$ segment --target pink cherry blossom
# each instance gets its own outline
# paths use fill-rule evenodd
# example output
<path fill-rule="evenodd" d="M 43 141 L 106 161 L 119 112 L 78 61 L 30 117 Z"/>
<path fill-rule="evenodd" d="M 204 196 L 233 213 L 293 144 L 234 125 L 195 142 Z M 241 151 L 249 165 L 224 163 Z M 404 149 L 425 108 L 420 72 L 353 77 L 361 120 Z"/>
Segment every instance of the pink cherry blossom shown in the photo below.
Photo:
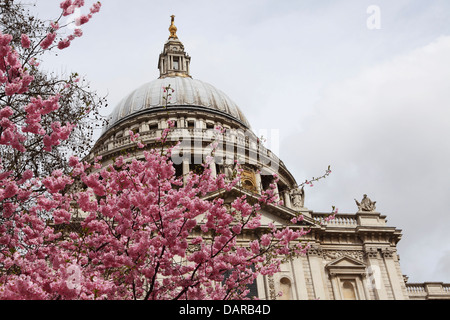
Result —
<path fill-rule="evenodd" d="M 288 227 L 269 223 L 269 229 L 261 225 L 261 204 L 276 204 L 276 175 L 270 189 L 264 191 L 256 203 L 250 202 L 245 195 L 238 196 L 228 205 L 222 197 L 206 198 L 206 195 L 240 191 L 239 184 L 243 170 L 238 162 L 235 180 L 228 182 L 223 174 L 213 176 L 208 165 L 214 158 L 209 158 L 201 174 L 190 173 L 185 179 L 176 176 L 176 170 L 170 156 L 173 146 L 163 152 L 159 149 L 141 150 L 141 160 L 119 155 L 112 162 L 103 164 L 97 156 L 91 164 L 71 155 L 68 161 L 71 171 L 68 175 L 59 167 L 49 176 L 42 177 L 28 169 L 21 175 L 3 168 L 0 160 L 0 204 L 2 208 L 0 230 L 0 299 L 121 299 L 161 300 L 169 299 L 243 299 L 258 275 L 272 275 L 279 271 L 282 259 L 294 254 L 304 254 L 306 249 L 299 239 L 307 232 L 295 225 Z M 23 122 L 13 122 L 17 110 L 5 105 L 0 110 L 0 143 L 3 147 L 27 153 L 27 140 L 30 135 L 40 135 L 42 139 L 42 151 L 46 152 L 68 139 L 74 127 L 71 123 L 52 122 L 49 128 L 43 129 L 42 120 L 60 110 L 60 95 L 42 97 L 30 94 L 22 108 Z M 4 63 L 0 65 L 0 85 L 5 94 L 12 98 L 29 91 L 28 86 L 35 80 L 26 70 L 20 56 L 11 45 L 12 36 L 0 33 L 0 55 Z M 57 20 L 50 24 L 51 32 L 41 39 L 39 51 L 50 50 L 61 31 Z M 72 14 L 76 8 L 84 6 L 84 0 L 65 0 L 60 3 L 63 17 Z M 74 33 L 56 44 L 59 49 L 67 48 L 74 39 L 83 34 L 78 28 Z M 262 235 L 245 246 L 240 245 L 240 236 L 249 231 Z M 88 22 L 101 6 L 99 2 L 91 7 L 89 15 L 81 16 L 77 23 L 81 25 Z M 159 140 L 164 144 L 176 122 L 169 121 Z M 137 133 L 129 132 L 131 142 L 141 149 L 145 146 Z M 29 48 L 27 35 L 22 35 L 21 42 L 23 49 Z M 31 58 L 29 65 L 37 67 L 37 62 Z"/>
<path fill-rule="evenodd" d="M 58 49 L 60 49 L 61 50 L 66 48 L 70 46 L 70 40 L 68 39 L 64 39 L 66 40 L 62 40 L 58 42 Z"/>
<path fill-rule="evenodd" d="M 41 43 L 40 45 L 44 50 L 49 48 L 53 43 L 56 37 L 56 33 L 52 32 L 51 31 Z"/>
<path fill-rule="evenodd" d="M 24 49 L 28 49 L 30 47 L 31 43 L 31 42 L 29 38 L 26 34 L 22 34 L 21 37 L 21 44 Z"/>

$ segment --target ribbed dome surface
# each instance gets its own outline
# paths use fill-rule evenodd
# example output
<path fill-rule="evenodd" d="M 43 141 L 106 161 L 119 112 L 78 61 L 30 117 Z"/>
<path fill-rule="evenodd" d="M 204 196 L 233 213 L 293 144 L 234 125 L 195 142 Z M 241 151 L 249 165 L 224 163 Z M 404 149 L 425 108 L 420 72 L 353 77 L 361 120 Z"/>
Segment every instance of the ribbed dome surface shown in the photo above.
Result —
<path fill-rule="evenodd" d="M 155 111 L 159 110 L 166 105 L 164 88 L 170 85 L 175 90 L 172 94 L 169 104 L 169 108 L 173 108 L 177 107 L 184 108 L 205 108 L 217 113 L 233 118 L 248 128 L 250 128 L 248 121 L 235 103 L 224 93 L 213 86 L 205 82 L 187 77 L 169 77 L 161 79 L 157 79 L 141 86 L 132 92 L 122 100 L 117 105 L 109 118 L 109 124 L 103 129 L 106 131 L 123 119 L 131 117 L 136 114 Z"/>

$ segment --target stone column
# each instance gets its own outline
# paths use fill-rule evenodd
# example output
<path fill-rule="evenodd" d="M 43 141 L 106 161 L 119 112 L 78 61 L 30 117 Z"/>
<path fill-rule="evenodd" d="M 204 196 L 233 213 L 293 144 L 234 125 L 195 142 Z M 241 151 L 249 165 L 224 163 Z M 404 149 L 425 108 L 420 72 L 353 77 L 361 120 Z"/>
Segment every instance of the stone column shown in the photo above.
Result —
<path fill-rule="evenodd" d="M 210 164 L 211 174 L 211 176 L 215 178 L 216 176 L 217 178 L 217 173 L 216 164 L 214 160 L 214 158 Z"/>
<path fill-rule="evenodd" d="M 279 201 L 280 199 L 280 194 L 279 190 L 278 185 L 275 181 L 271 182 L 275 184 L 274 194 L 275 198 L 274 196 L 275 201 Z"/>
<path fill-rule="evenodd" d="M 283 192 L 284 196 L 284 205 L 289 208 L 292 208 L 290 197 L 290 193 L 289 189 L 288 189 Z"/>
<path fill-rule="evenodd" d="M 109 138 L 107 146 L 107 150 L 112 150 L 114 147 L 114 137 L 110 137 L 112 138 Z"/>
<path fill-rule="evenodd" d="M 374 290 L 376 298 L 379 300 L 387 300 L 387 294 L 385 286 L 383 282 L 380 265 L 378 260 L 379 256 L 378 252 L 376 248 L 369 248 L 365 253 L 368 263 L 368 267 L 371 269 L 370 276 L 366 278 L 364 285 L 368 287 L 368 289 L 372 288 Z"/>
<path fill-rule="evenodd" d="M 405 300 L 406 298 L 403 292 L 402 283 L 404 283 L 403 278 L 398 272 L 394 258 L 395 251 L 391 249 L 387 248 L 382 251 L 382 255 L 386 268 L 387 273 L 389 278 L 395 300 Z"/>
<path fill-rule="evenodd" d="M 368 281 L 367 277 L 367 273 L 362 275 L 362 280 L 360 280 L 366 298 L 364 299 L 368 300 L 371 300 L 371 296 L 367 286 Z"/>
<path fill-rule="evenodd" d="M 145 132 L 149 131 L 149 126 L 146 122 L 142 122 L 140 125 L 140 132 Z"/>
<path fill-rule="evenodd" d="M 258 172 L 255 173 L 255 177 L 256 189 L 258 194 L 261 194 L 262 190 L 261 176 L 262 175 Z"/>
<path fill-rule="evenodd" d="M 292 267 L 294 278 L 294 288 L 292 289 L 296 290 L 296 294 L 299 300 L 309 300 L 306 283 L 305 274 L 302 261 L 305 257 L 300 256 L 300 257 L 293 258 L 292 263 Z"/>
<path fill-rule="evenodd" d="M 327 292 L 325 288 L 324 273 L 324 267 L 323 263 L 322 250 L 320 247 L 316 246 L 311 248 L 308 252 L 308 260 L 312 277 L 313 286 L 315 294 L 315 298 L 322 299 L 320 300 L 325 300 L 329 299 Z"/>
<path fill-rule="evenodd" d="M 186 126 L 185 119 L 184 117 L 180 117 L 178 120 L 177 127 L 180 128 L 185 128 Z"/>
<path fill-rule="evenodd" d="M 338 280 L 335 273 L 330 273 L 330 279 L 334 296 L 334 300 L 342 300 L 341 292 L 340 292 Z"/>
<path fill-rule="evenodd" d="M 187 177 L 190 171 L 189 164 L 189 160 L 185 159 L 184 158 L 182 162 L 183 176 L 183 181 L 185 185 L 186 183 Z"/>
<path fill-rule="evenodd" d="M 367 291 L 361 278 L 362 277 L 358 277 L 355 279 L 356 283 L 356 287 L 355 289 L 357 292 L 360 300 L 370 300 L 370 296 L 367 295 Z"/>
<path fill-rule="evenodd" d="M 258 275 L 256 280 L 258 293 L 258 298 L 261 300 L 267 300 L 270 298 L 267 296 L 266 287 L 266 281 L 265 276 L 261 275 Z"/>

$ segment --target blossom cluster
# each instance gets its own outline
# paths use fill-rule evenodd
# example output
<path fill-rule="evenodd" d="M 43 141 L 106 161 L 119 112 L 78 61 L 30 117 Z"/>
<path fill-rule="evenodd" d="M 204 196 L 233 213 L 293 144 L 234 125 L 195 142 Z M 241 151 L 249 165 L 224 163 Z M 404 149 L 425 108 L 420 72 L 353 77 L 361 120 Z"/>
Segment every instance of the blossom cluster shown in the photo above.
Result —
<path fill-rule="evenodd" d="M 76 27 L 73 33 L 64 39 L 60 40 L 57 45 L 58 49 L 62 50 L 70 46 L 71 42 L 77 37 L 81 37 L 83 33 L 80 27 L 90 21 L 93 15 L 99 11 L 102 3 L 98 2 L 94 3 L 90 9 L 90 13 L 75 18 L 75 25 Z M 63 11 L 62 16 L 68 16 L 74 14 L 75 10 L 85 5 L 84 0 L 66 0 L 60 3 L 60 7 Z M 60 26 L 56 23 L 53 23 L 52 26 L 53 31 L 49 33 L 47 37 L 41 44 L 43 49 L 47 49 L 54 41 L 56 37 L 56 30 L 58 30 Z"/>
<path fill-rule="evenodd" d="M 18 177 L 0 165 L 0 299 L 245 299 L 248 293 L 248 285 L 254 282 L 258 275 L 272 275 L 280 270 L 282 262 L 293 255 L 304 254 L 308 247 L 300 240 L 308 231 L 295 224 L 290 227 L 272 224 L 262 225 L 261 206 L 279 203 L 275 182 L 254 202 L 242 194 L 229 200 L 228 193 L 240 191 L 239 184 L 242 170 L 237 163 L 233 181 L 228 181 L 224 174 L 213 175 L 208 162 L 199 173 L 190 172 L 186 177 L 178 177 L 170 156 L 173 147 L 163 150 L 142 150 L 143 160 L 131 159 L 119 156 L 109 163 L 102 164 L 100 156 L 92 163 L 85 162 L 74 156 L 69 159 L 70 175 L 57 168 L 48 176 L 41 177 L 28 170 Z M 46 152 L 67 139 L 75 125 L 54 121 L 46 130 L 41 124 L 43 116 L 60 111 L 60 97 L 56 95 L 45 99 L 34 95 L 23 109 L 25 122 L 16 124 L 13 119 L 17 111 L 8 106 L 0 110 L 0 145 L 23 153 L 27 152 L 27 135 L 42 135 L 42 151 Z M 6 97 L 25 93 L 33 79 L 27 72 L 11 44 L 12 36 L 0 34 L 0 81 Z M 40 47 L 45 51 L 53 45 L 59 26 L 57 22 L 52 22 L 51 31 L 40 41 Z M 75 9 L 84 6 L 84 0 L 65 0 L 60 5 L 64 16 L 72 14 Z M 80 25 L 88 21 L 100 8 L 100 2 L 91 8 L 90 14 L 79 20 Z M 160 139 L 163 145 L 174 126 L 174 122 L 169 122 Z M 20 39 L 23 49 L 31 49 L 31 40 L 24 34 Z M 129 132 L 131 138 L 140 148 L 144 147 L 137 133 Z M 237 240 L 244 235 L 253 237 L 247 246 Z M 58 49 L 64 49 L 69 45 L 59 42 Z"/>
<path fill-rule="evenodd" d="M 15 217 L 2 223 L 4 233 L 12 236 L 0 238 L 4 274 L 0 278 L 6 284 L 0 288 L 0 298 L 48 299 L 244 299 L 249 287 L 259 274 L 268 275 L 279 271 L 283 259 L 293 254 L 303 254 L 307 248 L 298 240 L 307 232 L 302 229 L 282 228 L 271 223 L 266 227 L 261 225 L 260 205 L 276 202 L 276 197 L 272 189 L 263 194 L 258 203 L 250 204 L 243 195 L 226 204 L 224 195 L 210 199 L 206 195 L 213 193 L 223 193 L 237 186 L 239 177 L 228 183 L 222 173 L 214 178 L 207 167 L 202 174 L 190 173 L 184 183 L 182 177 L 176 177 L 173 164 L 168 156 L 155 149 L 143 152 L 144 159 L 127 161 L 122 155 L 109 165 L 89 164 L 71 156 L 69 163 L 73 169 L 70 176 L 64 175 L 61 170 L 55 170 L 51 176 L 25 184 L 19 188 L 11 179 L 0 199 L 5 210 L 7 199 L 32 199 L 34 186 L 44 186 L 47 192 L 36 199 L 26 214 L 19 212 L 13 203 L 3 218 Z M 55 227 L 73 224 L 74 207 L 83 212 L 79 232 L 56 232 Z M 265 230 L 261 238 L 253 240 L 246 246 L 238 245 L 238 237 L 248 230 Z M 63 192 L 74 185 L 76 180 L 81 182 L 87 187 L 78 192 Z M 51 213 L 51 224 L 38 217 Z M 20 239 L 19 234 L 27 235 Z"/>
<path fill-rule="evenodd" d="M 57 170 L 49 177 L 38 177 L 29 169 L 20 174 L 4 168 L 2 164 L 3 151 L 0 157 L 0 298 L 5 299 L 46 299 L 58 296 L 60 290 L 67 290 L 66 279 L 59 276 L 66 272 L 66 265 L 51 264 L 58 259 L 68 259 L 63 250 L 57 246 L 49 245 L 59 239 L 61 235 L 50 226 L 49 222 L 56 224 L 67 222 L 71 219 L 71 197 L 62 195 L 62 189 L 74 182 L 71 178 L 63 174 L 61 170 Z M 30 135 L 42 136 L 42 151 L 48 151 L 68 138 L 74 126 L 71 122 L 64 125 L 58 122 L 51 123 L 46 131 L 43 126 L 43 116 L 58 112 L 60 95 L 48 96 L 44 99 L 40 96 L 31 94 L 30 86 L 35 79 L 29 71 L 40 66 L 35 57 L 38 50 L 48 50 L 56 39 L 57 23 L 52 22 L 48 33 L 34 44 L 28 34 L 21 34 L 17 48 L 12 35 L 0 32 L 0 96 L 4 97 L 4 103 L 0 109 L 0 146 L 4 151 L 16 150 L 17 161 L 21 161 L 20 155 L 28 152 Z M 22 106 L 18 104 L 11 104 L 15 97 L 20 97 L 19 101 L 24 101 L 24 97 L 29 97 L 28 103 Z M 79 7 L 84 5 L 83 1 L 73 1 L 72 5 Z M 96 4 L 91 13 L 99 12 L 100 4 Z M 26 54 L 21 57 L 19 50 Z M 76 35 L 81 36 L 80 32 L 76 31 Z"/>

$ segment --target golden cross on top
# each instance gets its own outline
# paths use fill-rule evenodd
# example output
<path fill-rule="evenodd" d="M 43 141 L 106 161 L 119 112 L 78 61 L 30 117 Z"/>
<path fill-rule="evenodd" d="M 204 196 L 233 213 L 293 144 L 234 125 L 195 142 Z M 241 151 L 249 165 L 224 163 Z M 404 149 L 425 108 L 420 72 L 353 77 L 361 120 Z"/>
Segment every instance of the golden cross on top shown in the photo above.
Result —
<path fill-rule="evenodd" d="M 178 39 L 177 35 L 176 34 L 177 29 L 175 25 L 174 24 L 174 20 L 175 16 L 173 14 L 171 17 L 171 24 L 169 28 L 170 34 L 169 39 Z"/>

